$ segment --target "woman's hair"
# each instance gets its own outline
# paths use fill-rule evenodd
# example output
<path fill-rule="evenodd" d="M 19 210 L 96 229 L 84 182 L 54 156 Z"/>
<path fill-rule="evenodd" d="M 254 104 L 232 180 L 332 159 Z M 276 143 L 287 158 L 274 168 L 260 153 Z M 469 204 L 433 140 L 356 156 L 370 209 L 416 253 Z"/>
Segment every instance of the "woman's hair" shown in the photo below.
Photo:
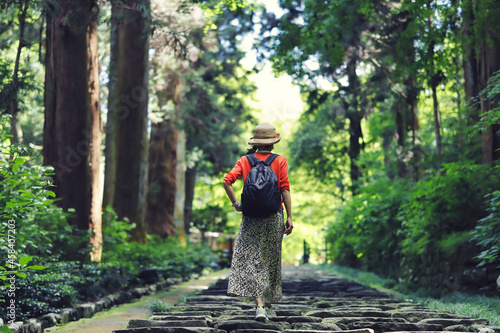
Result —
<path fill-rule="evenodd" d="M 261 146 L 255 145 L 251 147 L 253 148 L 248 149 L 246 154 L 252 154 L 261 151 L 271 151 L 274 149 L 274 145 L 269 145 Z"/>

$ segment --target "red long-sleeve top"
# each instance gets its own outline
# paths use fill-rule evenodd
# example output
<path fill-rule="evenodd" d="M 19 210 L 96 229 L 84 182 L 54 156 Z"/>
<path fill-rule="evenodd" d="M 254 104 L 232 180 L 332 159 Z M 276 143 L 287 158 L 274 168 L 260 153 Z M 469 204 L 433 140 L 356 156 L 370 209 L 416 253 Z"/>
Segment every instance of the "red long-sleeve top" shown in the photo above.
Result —
<path fill-rule="evenodd" d="M 273 162 L 270 166 L 275 173 L 278 179 L 278 186 L 281 192 L 284 190 L 290 190 L 290 186 L 288 178 L 288 166 L 286 158 L 282 156 L 278 156 Z M 243 181 L 245 181 L 247 176 L 251 169 L 251 164 L 245 156 L 242 156 L 237 162 L 233 168 L 224 178 L 224 182 L 231 185 L 239 178 L 243 178 Z M 256 159 L 265 161 L 270 154 L 271 153 L 255 153 Z"/>

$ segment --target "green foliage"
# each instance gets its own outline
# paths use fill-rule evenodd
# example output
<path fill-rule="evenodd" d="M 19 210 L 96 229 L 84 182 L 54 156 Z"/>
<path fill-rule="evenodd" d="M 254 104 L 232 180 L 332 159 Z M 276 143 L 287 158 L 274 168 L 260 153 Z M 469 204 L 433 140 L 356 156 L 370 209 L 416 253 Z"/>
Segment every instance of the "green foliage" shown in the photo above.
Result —
<path fill-rule="evenodd" d="M 224 232 L 226 228 L 227 220 L 227 216 L 224 212 L 223 208 L 217 205 L 210 205 L 210 204 L 202 208 L 193 211 L 192 226 L 196 227 L 203 233 L 208 231 L 217 232 Z"/>
<path fill-rule="evenodd" d="M 2 189 L 0 192 L 0 205 L 2 208 L 0 212 L 1 217 L 9 219 L 21 219 L 49 205 L 54 201 L 48 197 L 56 197 L 54 193 L 46 188 L 51 185 L 50 175 L 51 169 L 42 167 L 36 162 L 30 162 L 31 158 L 26 155 L 27 149 L 22 146 L 11 146 L 9 141 L 10 135 L 9 116 L 3 116 L 0 120 L 0 140 L 2 151 L 2 155 L 0 159 L 0 178 Z"/>
<path fill-rule="evenodd" d="M 410 199 L 402 208 L 398 216 L 402 223 L 403 228 L 401 232 L 404 239 L 401 243 L 401 250 L 404 257 L 401 263 L 404 270 L 401 274 L 407 284 L 419 284 L 433 288 L 439 286 L 445 281 L 449 283 L 460 283 L 461 268 L 478 252 L 470 242 L 470 232 L 475 226 L 477 221 L 485 216 L 486 211 L 483 197 L 497 187 L 498 183 L 490 181 L 499 177 L 497 170 L 487 166 L 456 163 L 443 165 L 443 174 L 435 176 L 426 181 L 418 183 L 412 190 Z"/>
<path fill-rule="evenodd" d="M 4 280 L 4 287 L 9 287 L 12 285 L 6 280 L 10 277 L 14 275 L 23 278 L 27 278 L 27 273 L 26 275 L 27 270 L 42 270 L 48 268 L 41 265 L 32 265 L 28 266 L 28 264 L 33 258 L 29 256 L 24 256 L 20 258 L 18 262 L 15 261 L 16 257 L 9 254 L 8 259 L 6 258 L 7 263 L 6 267 L 0 266 L 0 280 Z M 8 271 L 7 268 L 11 268 Z"/>
<path fill-rule="evenodd" d="M 102 258 L 104 262 L 111 261 L 119 261 L 121 248 L 131 240 L 131 235 L 130 231 L 136 227 L 136 223 L 130 223 L 126 217 L 123 221 L 119 221 L 116 213 L 111 206 L 107 206 L 103 212 L 102 224 L 103 242 L 103 255 L 106 256 Z"/>
<path fill-rule="evenodd" d="M 460 283 L 464 266 L 472 262 L 474 256 L 479 254 L 478 248 L 471 243 L 471 231 L 476 227 L 473 234 L 486 250 L 480 257 L 484 260 L 498 251 L 498 233 L 491 231 L 498 229 L 498 220 L 494 214 L 499 198 L 493 194 L 489 210 L 494 213 L 486 218 L 484 195 L 498 189 L 498 183 L 490 181 L 499 177 L 498 168 L 467 163 L 452 163 L 443 165 L 442 173 L 429 176 L 427 180 L 414 183 L 405 179 L 391 180 L 385 177 L 372 180 L 360 189 L 360 193 L 354 197 L 338 210 L 336 222 L 329 227 L 330 254 L 338 264 L 362 268 L 392 278 L 399 279 L 406 287 L 415 289 L 422 287 L 433 293 Z M 476 222 L 483 218 L 476 226 Z"/>
<path fill-rule="evenodd" d="M 61 308 L 74 306 L 75 303 L 82 303 L 122 289 L 128 286 L 132 278 L 132 275 L 126 275 L 120 265 L 100 264 L 81 264 L 77 262 L 51 262 L 48 269 L 44 271 L 31 274 L 29 279 L 24 279 L 16 282 L 18 288 L 16 294 L 18 310 L 16 312 L 20 318 L 29 318 L 36 317 L 49 312 L 58 312 Z"/>
<path fill-rule="evenodd" d="M 485 100 L 492 105 L 492 109 L 488 111 L 481 114 L 481 121 L 475 126 L 477 130 L 485 131 L 489 126 L 500 124 L 500 71 L 497 71 L 490 79 L 485 89 L 481 92 L 480 96 Z M 496 133 L 496 135 L 500 135 L 500 133 Z"/>
<path fill-rule="evenodd" d="M 373 181 L 361 188 L 360 193 L 352 198 L 349 202 L 339 208 L 335 223 L 331 224 L 328 233 L 331 246 L 329 255 L 339 264 L 363 268 L 380 274 L 385 273 L 389 276 L 396 274 L 399 270 L 399 265 L 401 256 L 400 251 L 401 233 L 401 221 L 397 219 L 401 206 L 407 202 L 411 185 L 410 180 L 400 179 L 392 181 L 385 176 Z"/>
<path fill-rule="evenodd" d="M 167 278 L 171 276 L 178 277 L 184 277 L 194 273 L 200 273 L 207 268 L 216 268 L 218 264 L 218 257 L 207 248 L 201 245 L 182 246 L 178 240 L 174 238 L 170 238 L 164 239 L 158 236 L 148 235 L 148 244 L 142 244 L 134 242 L 129 242 L 130 237 L 128 232 L 133 228 L 127 221 L 119 221 L 116 214 L 111 208 L 107 208 L 104 213 L 104 219 L 106 224 L 104 231 L 102 263 L 120 264 L 125 270 L 140 277 L 141 273 L 147 275 L 149 274 L 143 272 L 149 271 L 159 279 Z M 150 280 L 150 275 L 146 278 Z"/>
<path fill-rule="evenodd" d="M 340 106 L 337 99 L 337 101 L 320 105 L 317 109 L 303 115 L 299 127 L 295 132 L 293 136 L 293 144 L 290 149 L 291 169 L 300 167 L 305 169 L 308 174 L 327 184 L 335 184 L 331 191 L 339 198 L 344 199 L 346 187 L 346 175 L 348 171 L 345 166 L 348 164 L 348 141 L 343 135 L 346 129 L 346 119 Z"/>
<path fill-rule="evenodd" d="M 152 302 L 147 305 L 148 312 L 152 315 L 156 313 L 163 313 L 168 311 L 170 305 L 160 300 L 157 300 Z"/>
<path fill-rule="evenodd" d="M 220 210 L 220 215 L 217 219 L 221 218 L 227 221 L 220 225 L 221 228 L 216 231 L 231 234 L 235 234 L 238 230 L 241 219 L 241 213 L 236 212 L 230 204 L 223 186 L 223 182 L 224 174 L 219 174 L 216 179 L 202 177 L 196 184 L 196 194 L 197 200 L 194 201 L 193 206 L 194 211 L 202 212 L 210 211 L 209 206 L 216 206 L 215 210 Z M 234 191 L 238 196 L 241 192 L 243 186 L 242 182 L 238 181 L 233 184 Z M 210 223 L 216 220 L 208 221 Z"/>
<path fill-rule="evenodd" d="M 348 1 L 320 2 L 312 0 L 307 0 L 302 3 L 291 1 L 285 1 L 282 5 L 287 11 L 280 19 L 280 34 L 268 39 L 269 44 L 273 45 L 271 59 L 273 66 L 277 72 L 290 74 L 300 81 L 306 76 L 313 80 L 321 75 L 328 76 L 335 74 L 336 69 L 343 64 L 344 58 L 348 46 L 352 45 L 363 27 L 359 20 L 361 18 L 358 14 L 360 1 Z M 315 60 L 318 65 L 318 69 L 309 67 L 306 62 L 311 59 Z"/>
<path fill-rule="evenodd" d="M 490 263 L 500 264 L 500 191 L 496 191 L 486 196 L 488 206 L 486 209 L 489 213 L 489 215 L 479 220 L 476 226 L 472 232 L 472 238 L 482 250 L 480 254 L 476 258 L 480 260 L 480 266 Z"/>
<path fill-rule="evenodd" d="M 0 130 L 2 149 L 2 156 L 0 160 L 0 216 L 4 219 L 0 226 L 0 234 L 7 234 L 8 220 L 15 221 L 16 251 L 34 256 L 49 256 L 70 258 L 79 254 L 74 252 L 79 244 L 85 243 L 88 238 L 84 235 L 78 236 L 74 234 L 74 230 L 67 222 L 68 214 L 55 205 L 55 193 L 49 188 L 52 184 L 52 168 L 41 166 L 40 156 L 35 151 L 32 158 L 27 155 L 28 151 L 25 146 L 10 146 L 8 117 L 4 116 L 0 120 Z M 5 240 L 3 237 L 0 246 L 1 251 L 7 251 Z"/>
<path fill-rule="evenodd" d="M 197 28 L 192 30 L 189 37 L 192 43 L 202 52 L 192 67 L 197 70 L 181 74 L 188 83 L 183 88 L 183 112 L 181 116 L 187 136 L 187 146 L 189 167 L 197 169 L 202 173 L 211 176 L 216 175 L 227 168 L 233 166 L 234 161 L 240 154 L 239 139 L 246 124 L 254 121 L 248 99 L 256 90 L 255 84 L 247 78 L 253 71 L 244 69 L 240 63 L 246 54 L 238 48 L 238 36 L 248 33 L 253 27 L 249 22 L 253 13 L 248 9 L 240 9 L 236 11 L 226 11 L 222 16 L 220 12 L 214 22 L 218 27 L 217 31 L 213 31 L 207 34 L 203 34 L 201 29 Z M 239 21 L 237 25 L 230 23 Z"/>

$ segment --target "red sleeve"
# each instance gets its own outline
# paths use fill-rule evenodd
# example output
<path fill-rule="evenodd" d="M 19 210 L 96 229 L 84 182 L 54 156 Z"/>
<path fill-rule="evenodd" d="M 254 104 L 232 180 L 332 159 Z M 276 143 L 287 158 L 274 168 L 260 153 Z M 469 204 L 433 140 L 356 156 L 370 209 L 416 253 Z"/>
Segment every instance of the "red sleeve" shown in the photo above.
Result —
<path fill-rule="evenodd" d="M 242 161 L 243 157 L 238 160 L 236 164 L 233 168 L 224 178 L 224 182 L 225 182 L 230 185 L 232 185 L 237 179 L 242 177 L 243 176 L 243 172 Z"/>
<path fill-rule="evenodd" d="M 284 158 L 280 158 L 279 162 L 279 169 L 280 167 L 279 174 L 279 180 L 278 178 L 279 183 L 279 187 L 280 191 L 286 190 L 290 190 L 290 186 L 288 178 L 288 166 L 286 158 L 282 157 Z"/>

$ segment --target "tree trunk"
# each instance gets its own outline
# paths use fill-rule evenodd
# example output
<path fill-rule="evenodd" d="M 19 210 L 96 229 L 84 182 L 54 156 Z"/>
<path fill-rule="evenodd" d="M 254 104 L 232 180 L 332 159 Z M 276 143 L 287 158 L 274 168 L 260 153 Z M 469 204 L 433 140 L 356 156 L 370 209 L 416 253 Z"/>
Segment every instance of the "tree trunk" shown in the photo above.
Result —
<path fill-rule="evenodd" d="M 117 129 L 116 124 L 120 119 L 118 113 L 112 109 L 114 102 L 119 96 L 115 96 L 112 92 L 116 91 L 115 87 L 117 78 L 118 52 L 111 52 L 110 55 L 109 70 L 108 93 L 108 106 L 107 119 L 105 129 L 105 162 L 104 179 L 103 202 L 103 209 L 109 206 L 114 207 L 114 199 L 116 179 L 117 159 Z M 117 18 L 113 18 L 110 30 L 110 49 L 113 50 L 117 49 L 118 29 Z M 120 116 L 123 118 L 129 115 L 124 110 Z"/>
<path fill-rule="evenodd" d="M 185 233 L 188 234 L 190 233 L 190 225 L 192 218 L 193 210 L 193 206 L 192 208 L 194 198 L 196 181 L 197 169 L 196 165 L 192 168 L 187 168 L 185 178 L 185 193 L 184 216 L 184 225 Z"/>
<path fill-rule="evenodd" d="M 178 132 L 177 151 L 176 176 L 177 185 L 174 214 L 175 234 L 177 238 L 181 241 L 181 245 L 186 243 L 186 236 L 184 222 L 185 218 L 184 214 L 185 200 L 185 183 L 186 161 L 186 135 L 183 129 Z"/>
<path fill-rule="evenodd" d="M 394 103 L 393 107 L 395 115 L 396 129 L 396 141 L 399 149 L 398 154 L 397 163 L 398 173 L 399 177 L 408 177 L 408 168 L 405 161 L 405 154 L 407 154 L 406 140 L 407 122 L 407 110 L 400 106 L 405 104 L 401 101 L 400 103 Z"/>
<path fill-rule="evenodd" d="M 411 165 L 410 174 L 416 182 L 423 177 L 424 173 L 423 164 L 421 163 L 422 155 L 418 146 L 417 145 L 419 126 L 418 107 L 418 96 L 419 90 L 416 86 L 416 74 L 412 72 L 406 84 L 407 97 L 406 102 L 408 113 L 408 126 L 411 133 L 411 146 L 412 154 L 410 163 Z M 413 47 L 412 59 L 414 59 L 414 49 Z"/>
<path fill-rule="evenodd" d="M 497 71 L 500 70 L 500 49 L 500 40 L 494 37 L 490 37 L 494 40 L 486 41 L 481 45 L 481 56 L 478 62 L 478 70 L 479 74 L 480 90 L 483 90 L 487 85 L 491 76 Z M 490 164 L 499 159 L 500 159 L 500 138 L 496 133 L 500 130 L 500 126 L 497 124 L 488 127 L 486 130 L 482 132 L 482 160 L 483 164 Z M 481 113 L 483 114 L 492 110 L 494 106 L 482 96 L 480 98 Z M 493 36 L 492 32 L 489 36 Z"/>
<path fill-rule="evenodd" d="M 474 1 L 464 1 L 464 17 L 463 30 L 464 34 L 467 38 L 465 44 L 466 57 L 464 65 L 465 88 L 467 101 L 475 97 L 479 97 L 481 114 L 490 111 L 493 106 L 480 93 L 487 85 L 490 78 L 496 71 L 500 70 L 500 41 L 497 30 L 492 29 L 494 20 L 499 19 L 492 14 L 497 12 L 488 6 L 494 6 L 497 2 L 490 2 L 482 0 Z M 486 129 L 482 134 L 482 160 L 483 164 L 489 164 L 496 160 L 500 159 L 500 138 L 495 134 L 500 129 L 497 124 Z M 474 124 L 479 121 L 479 116 L 475 114 L 471 122 Z"/>
<path fill-rule="evenodd" d="M 27 13 L 29 5 L 29 0 L 25 0 L 20 2 L 21 9 L 20 7 L 21 12 L 18 18 L 19 22 L 19 42 L 16 55 L 14 68 L 12 85 L 13 85 L 15 92 L 9 106 L 10 110 L 11 118 L 11 144 L 15 144 L 21 142 L 22 137 L 22 133 L 21 129 L 17 120 L 18 118 L 18 80 L 20 60 L 22 49 L 25 45 L 24 40 L 24 36 L 26 20 Z"/>
<path fill-rule="evenodd" d="M 471 103 L 473 98 L 479 95 L 478 81 L 477 60 L 475 44 L 469 41 L 474 40 L 474 12 L 472 6 L 472 1 L 464 1 L 463 8 L 463 23 L 462 32 L 466 39 L 464 46 L 464 58 L 463 63 L 465 87 L 465 99 L 466 103 Z M 479 121 L 479 114 L 476 112 L 469 112 L 468 125 L 471 126 L 475 124 Z M 477 109 L 472 104 L 471 111 Z"/>
<path fill-rule="evenodd" d="M 437 83 L 433 82 L 432 85 L 433 108 L 434 124 L 434 128 L 436 139 L 436 151 L 438 156 L 442 156 L 442 140 L 440 130 L 441 123 L 439 109 L 439 105 L 437 95 Z M 440 157 L 438 157 L 438 158 L 440 162 Z M 439 167 L 440 169 L 440 164 Z"/>
<path fill-rule="evenodd" d="M 101 123 L 99 101 L 99 68 L 97 48 L 97 28 L 98 6 L 96 0 L 83 0 L 75 1 L 59 0 L 53 15 L 47 18 L 47 37 L 46 54 L 44 146 L 43 151 L 45 165 L 51 165 L 55 168 L 54 191 L 59 199 L 56 203 L 64 209 L 75 208 L 75 214 L 69 221 L 80 231 L 91 230 L 90 244 L 94 247 L 89 259 L 100 261 L 102 240 L 101 227 L 101 192 L 99 170 L 101 151 Z M 67 15 L 71 15 L 76 19 L 69 21 Z"/>
<path fill-rule="evenodd" d="M 349 149 L 350 165 L 350 176 L 352 184 L 352 194 L 355 195 L 357 191 L 358 185 L 357 183 L 361 175 L 361 170 L 357 164 L 358 159 L 361 151 L 361 141 L 363 137 L 361 126 L 361 121 L 364 115 L 358 110 L 359 104 L 357 99 L 360 92 L 360 84 L 359 79 L 356 73 L 357 57 L 353 55 L 351 59 L 348 61 L 347 68 L 347 73 L 349 86 L 350 100 L 350 104 L 347 111 L 347 117 L 350 121 L 349 123 L 350 145 Z"/>
<path fill-rule="evenodd" d="M 146 230 L 145 219 L 146 211 L 148 141 L 147 134 L 148 116 L 148 37 L 146 31 L 149 20 L 137 7 L 136 1 L 126 0 L 112 3 L 112 23 L 110 81 L 107 131 L 108 133 L 106 159 L 106 194 L 105 205 L 111 203 L 120 219 L 127 218 L 137 226 L 132 232 L 132 240 L 142 243 L 146 243 Z M 145 0 L 141 2 L 149 7 L 149 1 Z"/>
<path fill-rule="evenodd" d="M 177 130 L 174 125 L 173 121 L 166 121 L 152 125 L 150 144 L 149 149 L 149 185 L 148 196 L 147 227 L 148 233 L 166 237 L 175 235 L 174 215 L 174 211 L 176 192 L 176 176 L 177 154 Z"/>

